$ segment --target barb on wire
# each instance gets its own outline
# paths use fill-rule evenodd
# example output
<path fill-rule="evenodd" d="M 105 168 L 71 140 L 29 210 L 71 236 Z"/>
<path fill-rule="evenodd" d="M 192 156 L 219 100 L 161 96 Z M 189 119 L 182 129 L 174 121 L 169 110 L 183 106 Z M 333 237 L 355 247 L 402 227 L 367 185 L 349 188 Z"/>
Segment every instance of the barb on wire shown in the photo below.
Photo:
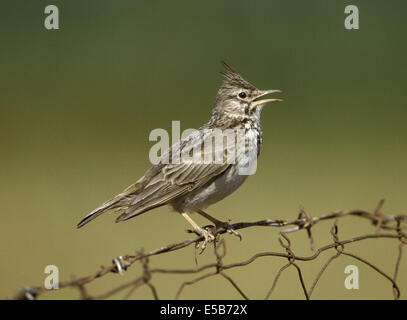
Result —
<path fill-rule="evenodd" d="M 227 272 L 229 269 L 242 268 L 262 258 L 269 257 L 286 259 L 287 263 L 282 266 L 275 276 L 271 286 L 266 295 L 265 299 L 269 299 L 276 288 L 279 279 L 283 272 L 291 266 L 297 270 L 298 280 L 306 299 L 310 299 L 319 281 L 328 267 L 340 256 L 344 255 L 361 262 L 368 266 L 391 283 L 395 300 L 400 298 L 400 288 L 397 282 L 404 248 L 407 243 L 407 216 L 402 214 L 394 215 L 384 215 L 381 211 L 385 200 L 381 200 L 373 212 L 362 210 L 336 211 L 318 216 L 311 216 L 302 206 L 297 219 L 292 221 L 271 219 L 262 220 L 254 222 L 241 222 L 228 225 L 228 228 L 216 230 L 216 239 L 213 243 L 215 262 L 191 269 L 177 269 L 151 268 L 149 260 L 153 256 L 183 249 L 193 244 L 197 245 L 204 237 L 199 237 L 172 244 L 147 252 L 139 252 L 118 257 L 113 259 L 111 264 L 107 266 L 102 266 L 93 274 L 59 283 L 59 290 L 70 287 L 79 289 L 80 299 L 106 299 L 124 292 L 123 299 L 129 299 L 138 288 L 146 286 L 150 289 L 152 298 L 159 299 L 158 291 L 152 282 L 154 274 L 193 274 L 197 275 L 194 279 L 182 282 L 175 294 L 175 299 L 179 299 L 185 288 L 212 277 L 220 277 L 226 280 L 243 299 L 249 299 L 247 294 Z M 223 260 L 227 253 L 225 239 L 219 236 L 226 233 L 230 229 L 235 230 L 244 229 L 250 227 L 286 227 L 280 234 L 279 241 L 283 251 L 279 252 L 266 251 L 257 253 L 245 260 L 229 264 L 224 264 Z M 378 267 L 360 256 L 345 250 L 350 244 L 371 239 L 386 239 L 398 240 L 398 253 L 392 277 Z M 90 295 L 86 287 L 90 283 L 111 273 L 117 273 L 121 275 L 136 262 L 142 263 L 142 274 L 133 280 L 110 289 L 100 295 Z M 371 222 L 375 229 L 373 233 L 342 240 L 339 239 L 339 233 L 338 220 L 348 216 L 359 217 Z M 336 251 L 322 266 L 308 290 L 306 286 L 300 263 L 316 260 L 321 253 L 330 250 Z M 313 254 L 309 256 L 301 256 L 293 252 L 288 234 L 300 230 L 306 230 Z M 317 223 L 334 218 L 334 223 L 330 230 L 333 242 L 316 249 L 314 239 L 311 230 Z M 10 299 L 25 299 L 32 300 L 36 299 L 48 290 L 42 286 L 24 287 L 23 289 Z"/>

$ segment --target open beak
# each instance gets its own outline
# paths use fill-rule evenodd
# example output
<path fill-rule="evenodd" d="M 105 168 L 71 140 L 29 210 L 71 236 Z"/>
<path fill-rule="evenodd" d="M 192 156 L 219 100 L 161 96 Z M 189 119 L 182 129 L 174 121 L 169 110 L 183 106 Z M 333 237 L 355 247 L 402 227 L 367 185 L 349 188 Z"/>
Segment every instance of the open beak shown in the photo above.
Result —
<path fill-rule="evenodd" d="M 251 106 L 253 107 L 271 102 L 277 102 L 284 101 L 281 99 L 275 99 L 277 98 L 271 99 L 258 99 L 266 95 L 274 93 L 281 93 L 281 91 L 279 90 L 261 90 L 258 96 L 252 101 Z"/>

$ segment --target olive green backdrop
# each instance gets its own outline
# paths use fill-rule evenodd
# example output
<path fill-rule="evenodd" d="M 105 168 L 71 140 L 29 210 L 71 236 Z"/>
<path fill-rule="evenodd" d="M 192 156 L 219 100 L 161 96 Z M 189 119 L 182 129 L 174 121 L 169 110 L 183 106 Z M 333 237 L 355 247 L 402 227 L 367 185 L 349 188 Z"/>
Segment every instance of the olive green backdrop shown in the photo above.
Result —
<path fill-rule="evenodd" d="M 75 229 L 77 221 L 102 202 L 137 180 L 149 166 L 148 151 L 154 143 L 148 140 L 150 130 L 157 128 L 171 129 L 171 120 L 180 120 L 182 129 L 196 128 L 208 120 L 221 79 L 219 62 L 223 57 L 256 86 L 263 89 L 282 89 L 284 102 L 266 107 L 262 116 L 264 141 L 257 172 L 232 196 L 207 210 L 221 220 L 231 218 L 233 222 L 271 218 L 295 219 L 301 203 L 313 216 L 339 209 L 373 209 L 381 198 L 387 199 L 385 213 L 407 212 L 406 83 L 407 59 L 405 1 L 206 1 L 51 1 L 60 9 L 60 30 L 49 31 L 44 28 L 44 9 L 48 1 L 3 0 L 0 5 L 0 162 L 0 297 L 10 296 L 25 285 L 43 284 L 45 265 L 58 265 L 61 279 L 90 274 L 114 257 L 141 249 L 149 250 L 191 237 L 183 231 L 188 227 L 180 216 L 164 206 L 125 223 L 115 224 L 113 215 L 106 214 L 80 230 Z M 335 260 L 315 290 L 314 299 L 392 298 L 391 284 L 372 270 L 349 258 Z M 228 272 L 252 299 L 265 296 L 277 271 L 286 261 L 276 258 L 263 258 L 254 264 Z M 280 251 L 277 229 L 259 228 L 242 230 L 243 242 L 226 235 L 228 251 L 226 263 L 246 259 L 258 251 Z M 389 240 L 369 240 L 346 248 L 375 263 L 391 275 L 397 254 L 397 242 Z M 185 289 L 182 297 L 192 299 L 240 298 L 238 294 L 223 278 L 212 278 Z M 178 252 L 151 258 L 151 267 L 194 268 L 193 247 Z M 282 276 L 273 297 L 282 299 L 303 298 L 294 268 Z M 151 280 L 157 287 L 160 298 L 173 298 L 180 283 L 195 276 L 157 275 Z M 122 279 L 112 274 L 89 285 L 90 294 L 100 293 L 116 284 L 133 279 L 141 273 L 138 266 L 129 270 Z M 373 232 L 375 228 L 357 217 L 340 220 L 340 238 Z M 344 7 L 349 4 L 359 5 L 361 30 L 351 31 L 344 29 Z M 344 267 L 350 264 L 358 265 L 360 274 L 360 290 L 349 291 L 344 288 Z M 304 275 L 307 286 L 332 252 L 315 262 L 304 264 Z M 316 246 L 329 243 L 331 222 L 324 222 L 315 228 Z M 305 232 L 291 235 L 297 253 L 311 255 Z M 77 291 L 68 289 L 43 298 L 77 298 Z M 407 290 L 406 257 L 399 276 L 405 299 Z M 153 298 L 147 287 L 132 295 L 136 299 Z M 215 259 L 209 249 L 199 259 L 200 266 Z"/>

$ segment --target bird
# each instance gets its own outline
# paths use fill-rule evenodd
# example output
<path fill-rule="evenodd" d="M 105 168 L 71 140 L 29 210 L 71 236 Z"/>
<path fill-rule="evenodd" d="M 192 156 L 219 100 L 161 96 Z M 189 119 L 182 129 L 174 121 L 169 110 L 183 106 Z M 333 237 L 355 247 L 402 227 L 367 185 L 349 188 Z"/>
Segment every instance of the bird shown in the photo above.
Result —
<path fill-rule="evenodd" d="M 191 213 L 197 213 L 209 220 L 215 225 L 215 229 L 224 228 L 229 232 L 241 236 L 231 228 L 228 222 L 223 222 L 206 213 L 204 210 L 211 205 L 222 200 L 240 187 L 251 173 L 246 171 L 251 162 L 255 162 L 256 167 L 262 143 L 262 128 L 260 122 L 260 117 L 264 106 L 269 103 L 283 101 L 276 98 L 263 98 L 267 95 L 282 92 L 278 90 L 260 90 L 246 80 L 230 65 L 225 61 L 221 61 L 224 68 L 221 72 L 223 79 L 222 83 L 217 93 L 215 103 L 209 121 L 183 139 L 175 143 L 164 152 L 155 164 L 151 166 L 139 180 L 111 199 L 105 202 L 85 216 L 76 226 L 80 228 L 105 212 L 112 210 L 122 212 L 116 219 L 116 222 L 124 221 L 161 206 L 168 205 L 175 211 L 181 214 L 192 227 L 194 232 L 203 240 L 202 249 L 216 238 L 211 228 L 201 227 L 190 217 Z M 232 135 L 231 142 L 225 147 L 225 131 Z M 218 137 L 220 133 L 222 143 L 213 143 Z M 236 143 L 237 139 L 244 142 Z M 240 135 L 241 139 L 235 138 Z"/>

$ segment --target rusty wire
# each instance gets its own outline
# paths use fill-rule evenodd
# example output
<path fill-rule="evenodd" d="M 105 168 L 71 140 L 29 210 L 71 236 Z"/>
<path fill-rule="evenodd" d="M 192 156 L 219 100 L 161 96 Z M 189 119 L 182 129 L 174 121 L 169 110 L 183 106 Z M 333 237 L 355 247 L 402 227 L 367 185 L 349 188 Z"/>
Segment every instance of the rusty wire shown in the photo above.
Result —
<path fill-rule="evenodd" d="M 255 222 L 243 222 L 232 224 L 231 227 L 235 230 L 258 226 L 291 227 L 281 231 L 279 241 L 284 252 L 273 252 L 269 251 L 257 253 L 248 259 L 230 264 L 224 264 L 223 259 L 226 255 L 226 242 L 220 236 L 229 231 L 224 229 L 218 230 L 216 239 L 213 243 L 215 262 L 191 269 L 170 269 L 150 268 L 148 259 L 153 256 L 185 248 L 193 244 L 197 244 L 204 239 L 200 237 L 168 245 L 149 252 L 139 252 L 115 258 L 110 265 L 101 267 L 97 272 L 87 276 L 59 283 L 59 290 L 69 287 L 76 287 L 79 291 L 81 299 L 105 299 L 125 291 L 124 299 L 129 299 L 138 288 L 145 286 L 149 288 L 154 299 L 159 299 L 158 292 L 152 282 L 153 274 L 197 274 L 198 276 L 192 280 L 182 282 L 175 294 L 175 299 L 179 299 L 185 287 L 192 285 L 210 277 L 219 276 L 227 280 L 243 299 L 250 299 L 239 286 L 225 271 L 235 268 L 246 266 L 263 257 L 274 257 L 288 260 L 286 264 L 281 268 L 275 276 L 271 287 L 267 292 L 265 299 L 271 298 L 280 277 L 285 270 L 291 267 L 296 269 L 298 277 L 305 299 L 309 299 L 322 276 L 331 263 L 342 255 L 350 257 L 361 262 L 374 270 L 379 275 L 388 280 L 392 285 L 394 299 L 400 299 L 400 289 L 397 282 L 404 247 L 407 243 L 407 234 L 403 231 L 407 229 L 407 216 L 402 214 L 396 215 L 384 215 L 380 212 L 384 202 L 382 199 L 372 213 L 364 210 L 337 211 L 312 218 L 301 206 L 298 218 L 292 221 L 268 219 Z M 392 277 L 378 267 L 365 259 L 353 253 L 345 251 L 345 245 L 374 238 L 390 238 L 398 242 L 398 253 Z M 121 274 L 136 262 L 140 262 L 142 266 L 142 274 L 134 280 L 120 285 L 98 295 L 90 295 L 86 288 L 87 284 L 110 273 L 117 273 Z M 339 239 L 338 230 L 338 220 L 346 216 L 357 216 L 369 220 L 376 228 L 374 233 L 343 240 Z M 335 250 L 334 254 L 324 263 L 309 289 L 306 288 L 302 270 L 296 261 L 312 261 L 318 258 L 321 253 L 328 250 Z M 329 244 L 314 250 L 314 242 L 311 230 L 317 223 L 329 219 L 336 219 L 330 231 L 333 241 Z M 300 256 L 293 253 L 288 233 L 305 229 L 310 242 L 311 249 L 314 253 L 310 256 Z M 42 286 L 26 287 L 10 299 L 36 299 L 48 290 Z"/>

